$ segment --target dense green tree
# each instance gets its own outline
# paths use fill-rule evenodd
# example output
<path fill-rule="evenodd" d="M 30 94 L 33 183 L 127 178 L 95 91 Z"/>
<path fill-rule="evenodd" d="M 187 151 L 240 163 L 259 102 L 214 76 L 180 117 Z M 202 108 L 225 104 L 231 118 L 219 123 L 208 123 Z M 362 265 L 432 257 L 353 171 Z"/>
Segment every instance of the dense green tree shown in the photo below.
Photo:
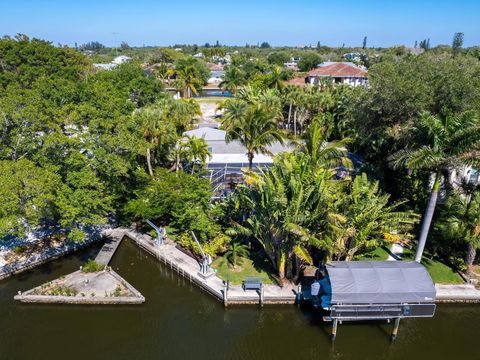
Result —
<path fill-rule="evenodd" d="M 480 166 L 480 159 L 474 150 L 480 148 L 480 119 L 472 113 L 464 113 L 463 115 L 440 117 L 424 112 L 420 117 L 416 129 L 416 141 L 412 141 L 409 146 L 393 155 L 391 159 L 395 167 L 405 167 L 411 170 L 427 170 L 434 174 L 434 179 L 429 201 L 423 219 L 422 227 L 415 259 L 420 263 L 437 202 L 441 179 L 445 187 L 449 185 L 450 177 L 452 170 L 469 165 Z"/>
<path fill-rule="evenodd" d="M 445 240 L 448 244 L 443 244 L 447 251 L 452 248 L 452 244 L 459 243 L 467 248 L 464 257 L 468 272 L 472 273 L 472 266 L 476 256 L 477 249 L 480 248 L 480 186 L 464 181 L 459 185 L 459 189 L 451 194 L 445 205 L 441 206 L 438 220 L 435 228 L 437 236 Z"/>
<path fill-rule="evenodd" d="M 313 69 L 317 67 L 323 61 L 321 56 L 316 52 L 308 52 L 300 58 L 300 60 L 298 64 L 299 69 L 302 71 L 308 71 Z"/>
<path fill-rule="evenodd" d="M 284 51 L 277 51 L 270 53 L 267 58 L 268 62 L 272 65 L 282 66 L 290 60 L 290 57 L 288 53 Z"/>
<path fill-rule="evenodd" d="M 325 214 L 326 204 L 326 198 L 335 184 L 331 181 L 334 171 L 311 167 L 301 154 L 289 153 L 277 158 L 272 169 L 260 175 L 253 173 L 248 173 L 246 181 L 249 186 L 243 186 L 239 188 L 234 199 L 235 203 L 234 208 L 241 209 L 245 220 L 240 223 L 235 223 L 231 234 L 248 236 L 256 241 L 263 247 L 273 266 L 281 278 L 292 277 L 292 273 L 301 271 L 297 260 L 309 263 L 313 262 L 307 247 L 327 248 L 328 244 L 315 236 L 314 224 L 319 223 Z"/>
<path fill-rule="evenodd" d="M 454 56 L 458 54 L 462 49 L 464 37 L 464 33 L 460 32 L 458 32 L 454 34 L 454 35 L 452 43 L 452 52 Z"/>
<path fill-rule="evenodd" d="M 47 169 L 39 167 L 29 160 L 23 159 L 18 161 L 4 160 L 0 160 L 0 197 L 2 200 L 2 205 L 0 208 L 0 237 L 9 234 L 15 234 L 21 236 L 30 230 L 41 224 L 43 220 L 47 219 L 53 214 L 56 197 L 56 191 L 60 183 L 59 176 L 55 174 L 54 169 Z"/>
<path fill-rule="evenodd" d="M 201 90 L 202 86 L 206 84 L 210 76 L 210 72 L 204 61 L 190 56 L 191 57 L 182 58 L 178 60 L 175 65 L 175 70 L 177 75 L 180 79 L 184 81 L 185 85 L 184 90 L 184 97 L 187 98 L 191 97 L 192 94 L 197 94 Z"/>

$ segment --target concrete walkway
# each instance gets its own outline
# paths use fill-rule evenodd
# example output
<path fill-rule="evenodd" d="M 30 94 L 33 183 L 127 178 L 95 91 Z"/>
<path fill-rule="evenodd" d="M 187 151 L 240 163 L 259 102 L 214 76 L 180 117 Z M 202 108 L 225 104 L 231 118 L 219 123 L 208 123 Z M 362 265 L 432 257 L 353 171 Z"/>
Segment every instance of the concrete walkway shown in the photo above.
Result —
<path fill-rule="evenodd" d="M 123 238 L 123 233 L 118 231 L 116 229 L 105 232 L 107 239 L 104 244 L 102 248 L 97 255 L 94 261 L 102 265 L 107 266 L 111 260 L 119 245 Z"/>
<path fill-rule="evenodd" d="M 444 303 L 450 303 L 473 302 L 480 302 L 480 290 L 476 289 L 474 285 L 469 284 L 459 285 L 449 285 L 435 284 L 436 289 L 437 293 L 436 298 L 437 302 Z"/>
<path fill-rule="evenodd" d="M 164 245 L 158 246 L 154 243 L 154 239 L 149 236 L 130 229 L 117 229 L 110 236 L 115 237 L 126 236 L 134 241 L 142 248 L 150 253 L 162 262 L 176 271 L 182 276 L 190 280 L 212 295 L 228 304 L 260 304 L 260 293 L 253 290 L 244 291 L 240 285 L 230 285 L 225 298 L 224 291 L 224 281 L 214 274 L 205 280 L 199 273 L 200 267 L 198 261 L 176 248 L 176 244 L 168 239 Z M 296 299 L 297 289 L 294 285 L 289 284 L 282 287 L 275 285 L 264 285 L 263 292 L 263 299 L 262 303 L 269 304 L 294 304 Z"/>

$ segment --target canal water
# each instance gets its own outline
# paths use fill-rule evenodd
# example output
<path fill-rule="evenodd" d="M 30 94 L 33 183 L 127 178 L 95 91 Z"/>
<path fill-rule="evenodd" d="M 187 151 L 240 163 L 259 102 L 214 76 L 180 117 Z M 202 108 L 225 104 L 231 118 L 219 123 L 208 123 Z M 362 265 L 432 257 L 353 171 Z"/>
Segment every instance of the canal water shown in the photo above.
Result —
<path fill-rule="evenodd" d="M 391 325 L 384 323 L 344 324 L 339 326 L 337 341 L 333 345 L 329 339 L 330 325 L 324 323 L 314 310 L 292 306 L 267 306 L 262 309 L 252 306 L 233 306 L 227 309 L 219 302 L 170 270 L 127 240 L 122 243 L 112 261 L 112 267 L 146 297 L 146 304 L 138 306 L 93 306 L 20 304 L 12 300 L 18 290 L 25 290 L 78 269 L 81 264 L 98 251 L 98 247 L 49 263 L 34 270 L 0 282 L 0 360 L 36 359 L 130 359 L 233 359 L 410 359 L 480 359 L 476 341 L 480 327 L 480 306 L 440 306 L 434 319 L 411 319 L 402 321 L 397 342 L 391 343 L 389 339 Z"/>

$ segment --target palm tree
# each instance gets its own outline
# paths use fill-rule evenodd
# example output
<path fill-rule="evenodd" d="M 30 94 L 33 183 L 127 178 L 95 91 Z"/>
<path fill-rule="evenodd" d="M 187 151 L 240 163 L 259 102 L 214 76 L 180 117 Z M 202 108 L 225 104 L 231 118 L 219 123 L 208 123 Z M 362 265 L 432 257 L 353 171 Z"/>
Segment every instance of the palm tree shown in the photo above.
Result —
<path fill-rule="evenodd" d="M 299 87 L 292 85 L 288 85 L 284 90 L 283 92 L 284 96 L 284 100 L 288 106 L 288 114 L 287 123 L 290 127 L 291 122 L 292 112 L 293 107 L 296 103 L 296 101 L 298 98 L 300 91 L 301 91 Z"/>
<path fill-rule="evenodd" d="M 221 124 L 222 128 L 228 131 L 229 130 L 233 129 L 234 124 L 241 121 L 245 116 L 246 112 L 248 108 L 248 104 L 244 101 L 240 99 L 232 98 L 234 99 L 228 99 L 224 101 L 220 108 L 224 110 L 221 120 Z"/>
<path fill-rule="evenodd" d="M 170 64 L 165 63 L 161 63 L 154 66 L 154 72 L 158 77 L 161 81 L 168 82 L 171 76 L 174 75 L 174 70 Z"/>
<path fill-rule="evenodd" d="M 197 138 L 195 135 L 191 136 L 187 135 L 184 137 L 185 141 L 182 145 L 186 157 L 191 165 L 191 173 L 193 174 L 195 170 L 195 165 L 199 163 L 202 167 L 205 166 L 207 157 L 212 157 L 208 149 L 208 145 L 204 138 Z"/>
<path fill-rule="evenodd" d="M 275 118 L 275 114 L 258 105 L 249 105 L 243 117 L 239 118 L 226 133 L 226 139 L 227 143 L 235 139 L 240 141 L 247 151 L 247 156 L 249 163 L 249 168 L 252 169 L 254 155 L 260 153 L 272 155 L 268 147 L 276 142 L 283 144 L 284 140 L 284 133 L 279 129 Z"/>
<path fill-rule="evenodd" d="M 451 196 L 442 210 L 436 228 L 440 231 L 440 235 L 451 243 L 458 241 L 463 242 L 467 244 L 467 250 L 465 258 L 465 263 L 470 274 L 472 271 L 472 266 L 476 256 L 476 251 L 480 246 L 480 185 L 476 185 L 462 180 L 462 182 L 457 190 Z"/>
<path fill-rule="evenodd" d="M 324 220 L 326 230 L 325 239 L 332 244 L 332 256 L 338 260 L 351 260 L 358 251 L 367 251 L 386 243 L 388 238 L 405 239 L 409 237 L 408 233 L 419 218 L 411 212 L 401 212 L 397 208 L 405 202 L 389 203 L 389 195 L 380 192 L 378 181 L 370 182 L 364 173 L 352 181 L 345 183 L 346 187 L 342 193 L 331 206 Z"/>
<path fill-rule="evenodd" d="M 325 212 L 325 197 L 329 196 L 332 187 L 337 185 L 331 180 L 335 172 L 315 167 L 300 153 L 284 153 L 277 157 L 273 167 L 269 171 L 258 174 L 251 172 L 246 173 L 246 182 L 249 186 L 240 186 L 236 191 L 234 200 L 238 202 L 234 207 L 242 209 L 244 221 L 235 224 L 232 234 L 252 237 L 263 247 L 269 259 L 281 278 L 290 277 L 291 270 L 296 266 L 297 274 L 299 269 L 298 261 L 309 263 L 313 262 L 307 247 L 312 246 L 325 249 L 329 246 L 315 235 L 314 229 L 324 216 Z"/>
<path fill-rule="evenodd" d="M 240 86 L 245 85 L 246 81 L 244 72 L 237 67 L 232 65 L 230 65 L 225 73 L 224 77 L 222 81 L 219 85 L 223 90 L 230 91 L 233 95 L 237 95 L 237 91 Z"/>
<path fill-rule="evenodd" d="M 248 247 L 244 244 L 243 244 L 238 241 L 234 241 L 232 242 L 231 242 L 227 252 L 225 253 L 225 257 L 229 260 L 232 265 L 235 270 L 241 257 L 242 258 L 247 257 L 249 253 Z"/>
<path fill-rule="evenodd" d="M 177 61 L 176 66 L 176 70 L 177 78 L 183 81 L 184 85 L 183 94 L 184 98 L 189 98 L 193 94 L 198 94 L 197 88 L 202 87 L 202 76 L 196 59 L 190 56 L 191 57 L 184 58 Z"/>
<path fill-rule="evenodd" d="M 480 167 L 480 158 L 473 153 L 480 148 L 480 119 L 471 113 L 465 113 L 461 115 L 452 115 L 441 118 L 429 113 L 421 113 L 418 122 L 418 127 L 413 130 L 418 139 L 413 145 L 394 154 L 390 159 L 396 168 L 405 167 L 411 170 L 423 169 L 430 171 L 435 175 L 429 201 L 423 219 L 415 260 L 420 263 L 422 257 L 427 237 L 436 205 L 440 183 L 442 179 L 446 187 L 448 181 L 451 171 L 459 167 L 471 165 Z"/>
<path fill-rule="evenodd" d="M 272 89 L 281 90 L 285 88 L 285 83 L 283 77 L 282 79 L 282 74 L 283 70 L 280 66 L 276 65 L 277 66 L 273 66 L 270 72 L 267 76 L 265 82 L 265 86 L 270 89 Z"/>
<path fill-rule="evenodd" d="M 319 121 L 314 121 L 308 128 L 305 134 L 305 142 L 301 144 L 297 147 L 298 150 L 308 155 L 312 162 L 318 166 L 329 168 L 336 168 L 340 166 L 344 166 L 348 169 L 352 169 L 352 163 L 348 156 L 348 152 L 346 147 L 351 141 L 347 138 L 337 141 L 332 141 L 330 142 L 326 141 L 325 133 L 325 129 Z"/>
<path fill-rule="evenodd" d="M 152 106 L 136 110 L 133 114 L 133 116 L 138 128 L 146 142 L 145 152 L 148 172 L 150 176 L 153 176 L 152 155 L 152 150 L 167 144 L 171 143 L 173 134 L 175 134 L 175 130 L 173 123 L 165 121 L 163 109 Z"/>

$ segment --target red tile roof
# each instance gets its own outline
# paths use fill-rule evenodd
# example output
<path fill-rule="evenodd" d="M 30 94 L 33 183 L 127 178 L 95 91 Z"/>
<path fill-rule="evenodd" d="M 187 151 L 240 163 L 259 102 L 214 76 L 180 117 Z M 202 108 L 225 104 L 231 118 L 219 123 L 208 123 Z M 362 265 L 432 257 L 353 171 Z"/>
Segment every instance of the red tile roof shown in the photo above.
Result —
<path fill-rule="evenodd" d="M 345 63 L 338 62 L 340 63 L 336 63 L 324 66 L 311 70 L 308 74 L 308 76 L 318 76 L 341 77 L 367 77 L 367 71 L 354 65 L 350 65 Z"/>
<path fill-rule="evenodd" d="M 286 82 L 287 85 L 306 86 L 305 77 L 300 77 L 298 78 L 294 78 L 287 81 Z"/>
<path fill-rule="evenodd" d="M 210 71 L 223 71 L 224 69 L 223 65 L 219 64 L 209 63 L 207 63 L 207 67 L 208 67 Z"/>

